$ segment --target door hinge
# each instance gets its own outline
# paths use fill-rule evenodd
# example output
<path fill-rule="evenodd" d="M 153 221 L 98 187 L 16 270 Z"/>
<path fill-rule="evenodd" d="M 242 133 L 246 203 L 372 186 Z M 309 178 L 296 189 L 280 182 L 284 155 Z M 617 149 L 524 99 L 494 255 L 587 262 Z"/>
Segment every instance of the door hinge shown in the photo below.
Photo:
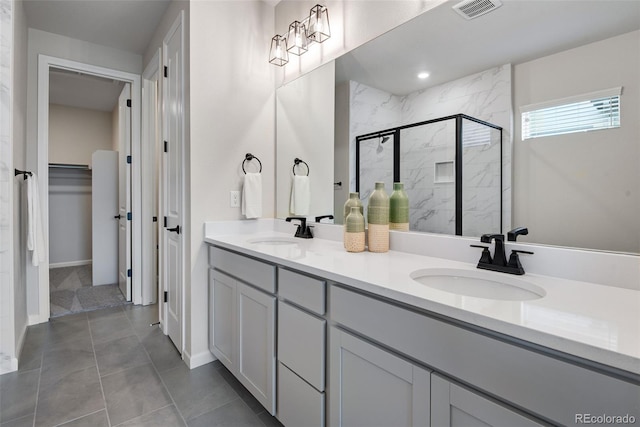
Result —
<path fill-rule="evenodd" d="M 166 228 L 168 223 L 168 219 L 167 216 L 164 216 L 163 223 L 163 227 L 165 227 Z"/>
<path fill-rule="evenodd" d="M 152 220 L 153 222 L 157 222 L 158 221 L 158 217 L 157 216 L 153 216 Z"/>
<path fill-rule="evenodd" d="M 166 291 L 164 291 L 164 297 L 163 299 L 165 303 L 168 302 L 168 292 Z"/>
<path fill-rule="evenodd" d="M 131 108 L 132 104 L 132 103 L 131 99 L 127 99 L 126 103 L 127 107 Z"/>
<path fill-rule="evenodd" d="M 129 154 L 126 159 L 126 163 L 129 164 L 133 163 L 132 162 L 132 158 Z"/>
<path fill-rule="evenodd" d="M 168 141 L 164 141 L 164 151 L 165 153 L 168 152 Z"/>
<path fill-rule="evenodd" d="M 132 271 L 133 270 L 129 269 L 127 271 L 127 277 L 130 277 L 128 278 L 132 277 Z"/>
<path fill-rule="evenodd" d="M 165 78 L 168 77 L 168 67 L 166 66 L 164 66 L 164 76 Z"/>
<path fill-rule="evenodd" d="M 127 220 L 130 221 L 132 220 L 132 212 L 127 212 Z"/>

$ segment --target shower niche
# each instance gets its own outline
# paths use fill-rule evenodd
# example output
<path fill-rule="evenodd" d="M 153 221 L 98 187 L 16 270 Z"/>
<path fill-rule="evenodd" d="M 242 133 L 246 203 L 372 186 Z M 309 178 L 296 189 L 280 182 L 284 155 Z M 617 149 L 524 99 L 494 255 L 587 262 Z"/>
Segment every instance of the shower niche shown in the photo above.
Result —
<path fill-rule="evenodd" d="M 393 182 L 403 182 L 410 201 L 410 231 L 476 236 L 486 233 L 501 233 L 502 226 L 502 128 L 495 125 L 464 114 L 457 114 L 436 119 L 414 123 L 364 134 L 356 137 L 355 191 L 359 191 L 366 210 L 368 199 L 376 181 L 384 182 L 387 190 L 390 194 Z"/>

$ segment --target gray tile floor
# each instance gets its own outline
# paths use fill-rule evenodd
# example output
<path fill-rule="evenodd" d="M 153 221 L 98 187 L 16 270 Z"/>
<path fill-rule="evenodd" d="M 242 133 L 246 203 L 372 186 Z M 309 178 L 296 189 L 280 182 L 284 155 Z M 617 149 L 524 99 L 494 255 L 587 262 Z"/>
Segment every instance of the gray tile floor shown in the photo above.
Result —
<path fill-rule="evenodd" d="M 167 336 L 157 327 L 149 327 L 150 322 L 157 320 L 157 306 L 136 306 L 128 305 L 56 318 L 47 323 L 29 327 L 19 363 L 19 371 L 0 376 L 0 427 L 49 426 L 257 426 L 280 426 L 277 420 L 269 415 L 253 396 L 217 361 L 191 370 L 187 368 Z"/>
<path fill-rule="evenodd" d="M 92 286 L 92 264 L 88 265 L 54 268 L 49 270 L 50 288 L 50 303 L 51 317 L 63 316 L 68 314 L 89 311 L 119 305 L 128 304 L 116 284 Z"/>

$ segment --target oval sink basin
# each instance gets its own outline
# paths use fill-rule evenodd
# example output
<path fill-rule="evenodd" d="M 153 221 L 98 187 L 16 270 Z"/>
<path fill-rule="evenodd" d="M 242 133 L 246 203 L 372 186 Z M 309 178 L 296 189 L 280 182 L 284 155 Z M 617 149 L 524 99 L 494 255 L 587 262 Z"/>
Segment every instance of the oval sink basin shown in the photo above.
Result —
<path fill-rule="evenodd" d="M 411 273 L 410 277 L 417 282 L 432 288 L 455 294 L 488 299 L 514 301 L 536 300 L 543 297 L 547 294 L 541 287 L 524 280 L 501 273 L 496 273 L 479 270 L 441 269 L 439 268 L 417 270 Z"/>
<path fill-rule="evenodd" d="M 299 243 L 300 239 L 283 237 L 265 237 L 263 238 L 250 239 L 246 242 L 254 244 L 273 245 L 291 245 Z"/>

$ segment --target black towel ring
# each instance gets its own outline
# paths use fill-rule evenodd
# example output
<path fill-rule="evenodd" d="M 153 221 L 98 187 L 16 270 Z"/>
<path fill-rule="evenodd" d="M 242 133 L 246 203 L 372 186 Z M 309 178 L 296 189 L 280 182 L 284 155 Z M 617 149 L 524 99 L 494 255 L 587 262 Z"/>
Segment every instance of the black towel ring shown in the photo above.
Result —
<path fill-rule="evenodd" d="M 296 175 L 295 171 L 295 167 L 302 163 L 307 167 L 307 175 L 305 176 L 309 176 L 310 169 L 307 163 L 304 161 L 298 158 L 295 158 L 294 160 L 294 164 L 292 169 L 294 177 Z"/>
<path fill-rule="evenodd" d="M 246 174 L 246 171 L 244 167 L 245 162 L 250 161 L 254 159 L 258 161 L 260 166 L 260 170 L 259 171 L 261 174 L 262 170 L 262 165 L 260 160 L 255 156 L 250 153 L 245 154 L 245 158 L 242 163 L 242 169 L 245 174 Z"/>

